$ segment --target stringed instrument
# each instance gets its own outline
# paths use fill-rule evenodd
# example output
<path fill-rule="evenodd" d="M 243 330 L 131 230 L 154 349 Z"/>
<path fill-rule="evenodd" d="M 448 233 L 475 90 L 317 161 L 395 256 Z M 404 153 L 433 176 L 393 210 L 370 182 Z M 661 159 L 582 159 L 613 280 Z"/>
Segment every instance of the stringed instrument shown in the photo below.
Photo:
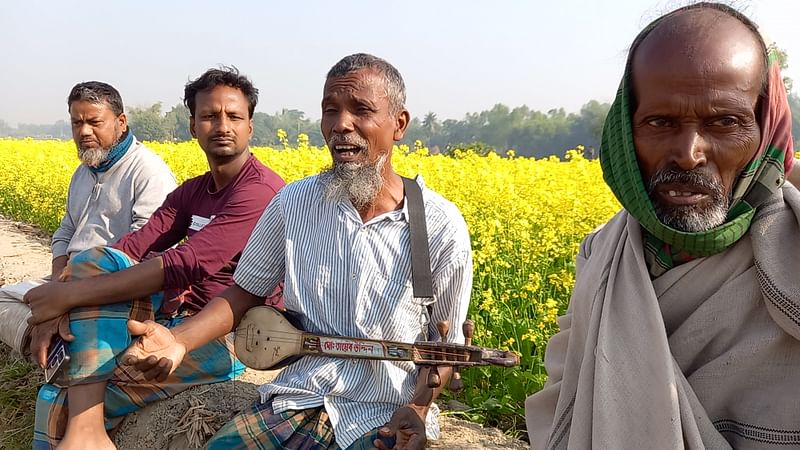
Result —
<path fill-rule="evenodd" d="M 451 390 L 459 391 L 462 386 L 458 368 L 491 365 L 503 367 L 513 367 L 519 364 L 519 357 L 515 353 L 470 345 L 475 328 L 471 320 L 465 321 L 463 328 L 466 345 L 442 342 L 419 341 L 412 344 L 399 342 L 313 334 L 297 329 L 282 312 L 268 306 L 258 306 L 250 309 L 242 319 L 235 333 L 235 354 L 242 363 L 249 367 L 260 370 L 278 369 L 303 356 L 324 356 L 340 358 L 400 361 L 410 361 L 421 366 L 432 366 L 427 380 L 429 387 L 439 387 L 438 366 L 453 366 L 454 372 L 450 386 Z M 445 320 L 437 324 L 440 336 L 447 336 L 449 325 Z"/>

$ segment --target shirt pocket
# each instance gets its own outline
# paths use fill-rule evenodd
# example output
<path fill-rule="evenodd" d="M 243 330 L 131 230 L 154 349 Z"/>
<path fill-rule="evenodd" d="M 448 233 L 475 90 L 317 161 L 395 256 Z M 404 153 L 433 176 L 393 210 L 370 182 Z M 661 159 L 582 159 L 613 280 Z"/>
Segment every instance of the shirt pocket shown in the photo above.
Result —
<path fill-rule="evenodd" d="M 428 306 L 433 300 L 414 297 L 411 281 L 402 281 L 389 279 L 385 275 L 378 273 L 373 276 L 360 302 L 362 306 L 358 319 L 360 327 L 370 338 L 406 342 L 412 342 L 424 339 L 428 321 Z"/>

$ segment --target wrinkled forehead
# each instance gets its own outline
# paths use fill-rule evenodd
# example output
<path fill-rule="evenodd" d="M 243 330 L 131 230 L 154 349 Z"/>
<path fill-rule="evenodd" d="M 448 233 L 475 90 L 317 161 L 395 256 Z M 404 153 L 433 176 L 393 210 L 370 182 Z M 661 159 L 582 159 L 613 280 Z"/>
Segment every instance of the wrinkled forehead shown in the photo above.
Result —
<path fill-rule="evenodd" d="M 377 70 L 366 68 L 356 70 L 345 74 L 341 76 L 331 77 L 327 78 L 323 90 L 323 101 L 343 95 L 360 97 L 374 100 L 387 97 L 388 93 L 385 79 Z"/>
<path fill-rule="evenodd" d="M 242 90 L 236 87 L 220 84 L 197 92 L 195 96 L 195 100 L 197 108 L 208 108 L 219 109 L 224 105 L 229 108 L 234 106 L 243 107 L 249 107 L 249 102 Z"/>
<path fill-rule="evenodd" d="M 678 84 L 689 91 L 699 92 L 723 87 L 734 92 L 759 94 L 765 81 L 766 69 L 766 51 L 759 37 L 746 25 L 734 17 L 715 10 L 692 10 L 668 17 L 638 38 L 632 51 L 628 68 L 633 84 L 635 100 L 640 100 L 640 96 L 651 94 L 654 89 L 667 90 Z"/>
<path fill-rule="evenodd" d="M 115 115 L 112 107 L 107 100 L 103 99 L 96 100 L 82 99 L 80 100 L 76 100 L 70 103 L 69 108 L 69 112 L 72 117 L 83 116 L 88 116 Z"/>
<path fill-rule="evenodd" d="M 724 12 L 706 8 L 682 11 L 665 17 L 641 34 L 634 43 L 629 60 L 630 68 L 633 73 L 655 66 L 664 69 L 676 71 L 694 69 L 700 72 L 717 69 L 720 64 L 727 64 L 736 69 L 745 71 L 752 68 L 757 76 L 763 73 L 766 59 L 766 50 L 761 40 L 754 31 L 738 19 Z"/>

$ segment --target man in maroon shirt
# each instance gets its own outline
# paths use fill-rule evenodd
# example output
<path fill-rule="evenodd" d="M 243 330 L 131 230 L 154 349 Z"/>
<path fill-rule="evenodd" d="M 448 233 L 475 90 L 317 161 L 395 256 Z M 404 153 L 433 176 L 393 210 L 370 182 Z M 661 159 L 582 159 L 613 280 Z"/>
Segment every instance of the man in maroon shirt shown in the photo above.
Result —
<path fill-rule="evenodd" d="M 57 445 L 62 449 L 115 448 L 106 431 L 118 419 L 146 404 L 175 394 L 193 385 L 228 380 L 242 372 L 244 366 L 233 356 L 232 345 L 224 339 L 212 342 L 181 364 L 174 375 L 150 383 L 133 368 L 116 365 L 116 358 L 132 341 L 126 325 L 128 318 L 153 318 L 168 327 L 173 327 L 204 307 L 209 300 L 232 284 L 232 274 L 252 229 L 268 203 L 284 183 L 280 177 L 263 165 L 249 152 L 248 144 L 253 132 L 252 119 L 258 92 L 247 78 L 234 69 L 211 69 L 185 87 L 185 102 L 191 113 L 190 124 L 192 133 L 207 156 L 210 171 L 186 182 L 172 192 L 143 228 L 124 237 L 112 248 L 100 247 L 78 254 L 66 269 L 68 281 L 49 283 L 31 290 L 24 296 L 32 311 L 32 353 L 42 367 L 52 338 L 58 334 L 65 339 L 72 359 L 61 375 L 59 387 L 48 383 L 41 388 L 37 401 L 33 448 L 51 448 Z"/>

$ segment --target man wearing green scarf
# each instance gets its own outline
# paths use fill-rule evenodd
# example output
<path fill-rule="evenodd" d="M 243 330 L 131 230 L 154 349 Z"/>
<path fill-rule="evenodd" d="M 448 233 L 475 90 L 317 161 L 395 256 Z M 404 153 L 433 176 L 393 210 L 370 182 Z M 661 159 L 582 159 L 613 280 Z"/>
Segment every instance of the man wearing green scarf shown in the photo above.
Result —
<path fill-rule="evenodd" d="M 790 112 L 775 53 L 751 21 L 734 9 L 718 3 L 699 3 L 673 11 L 653 22 L 634 40 L 619 91 L 605 123 L 600 155 L 604 178 L 625 209 L 585 240 L 577 258 L 577 278 L 569 309 L 559 321 L 562 330 L 549 341 L 545 361 L 550 379 L 543 390 L 529 397 L 525 407 L 528 430 L 534 449 L 608 448 L 613 449 L 767 449 L 800 446 L 800 389 L 796 388 L 800 364 L 800 235 L 800 193 L 784 180 L 793 163 Z"/>

